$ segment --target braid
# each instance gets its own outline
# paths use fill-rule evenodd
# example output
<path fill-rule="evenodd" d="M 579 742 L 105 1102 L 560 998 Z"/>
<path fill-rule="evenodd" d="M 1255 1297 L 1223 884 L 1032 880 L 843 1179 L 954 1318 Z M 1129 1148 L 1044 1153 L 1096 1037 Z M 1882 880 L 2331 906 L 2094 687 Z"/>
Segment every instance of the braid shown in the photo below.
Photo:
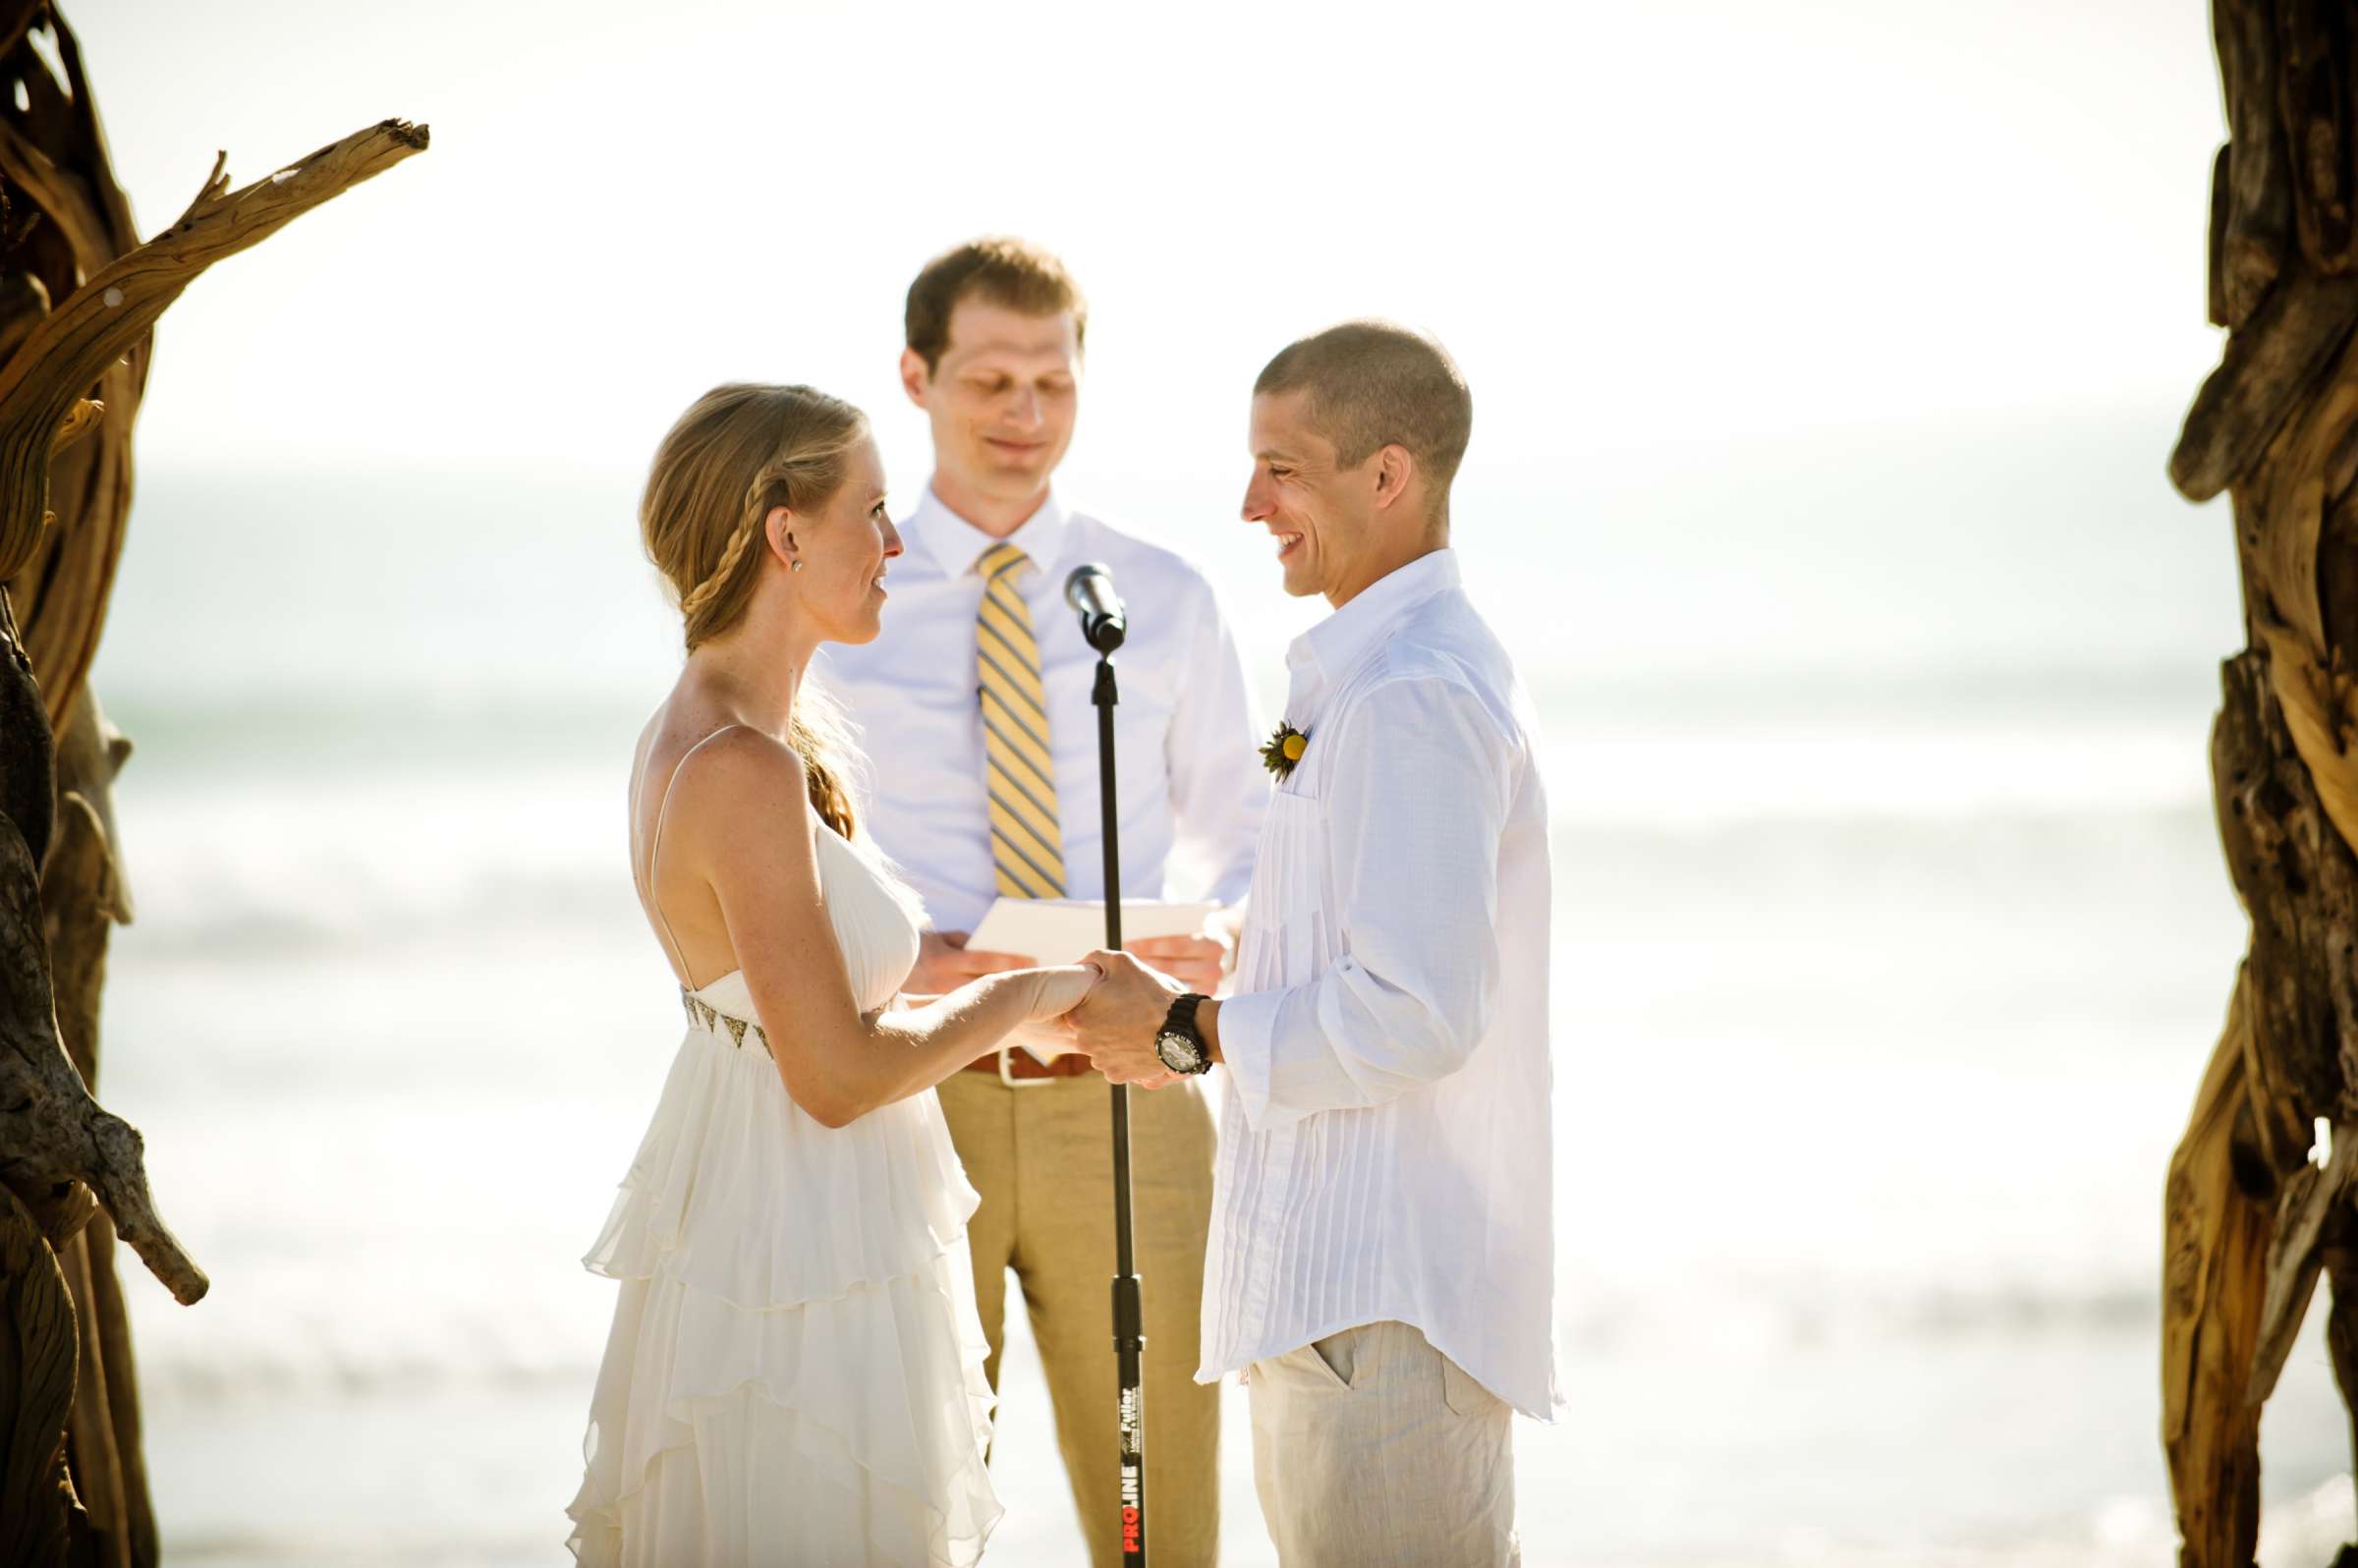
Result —
<path fill-rule="evenodd" d="M 797 458 L 789 455 L 774 460 L 762 467 L 748 486 L 743 502 L 744 514 L 750 523 L 758 523 L 773 505 L 793 506 L 795 502 L 790 476 L 798 464 Z"/>
<path fill-rule="evenodd" d="M 681 613 L 692 634 L 700 614 L 727 585 L 745 556 L 758 529 L 761 514 L 756 513 L 745 519 L 730 538 L 715 569 L 681 601 Z"/>
<path fill-rule="evenodd" d="M 811 466 L 806 458 L 790 455 L 763 466 L 746 490 L 740 526 L 732 534 L 715 569 L 684 598 L 680 607 L 684 618 L 693 623 L 698 613 L 726 588 L 773 506 L 794 505 L 792 476 L 797 469 Z"/>

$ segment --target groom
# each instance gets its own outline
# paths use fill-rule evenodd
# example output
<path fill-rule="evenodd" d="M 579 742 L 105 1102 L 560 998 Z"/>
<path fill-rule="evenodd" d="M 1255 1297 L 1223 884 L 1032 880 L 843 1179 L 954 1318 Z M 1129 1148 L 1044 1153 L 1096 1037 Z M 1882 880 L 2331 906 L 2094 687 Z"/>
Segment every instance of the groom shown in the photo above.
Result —
<path fill-rule="evenodd" d="M 1255 386 L 1250 430 L 1254 467 L 1242 513 L 1276 541 L 1288 594 L 1323 594 L 1334 612 L 1292 644 L 1286 723 L 1268 754 L 1278 781 L 1263 834 L 1234 988 L 1225 1002 L 1192 993 L 1123 954 L 1095 955 L 1109 977 L 1072 1017 L 1081 1043 L 1109 1079 L 1156 1087 L 1218 1062 L 1228 1072 L 1203 1304 L 1201 1381 L 1247 1373 L 1258 1494 L 1282 1563 L 1448 1568 L 1516 1563 L 1510 1414 L 1551 1419 L 1559 1399 L 1553 1367 L 1547 822 L 1530 705 L 1506 653 L 1464 593 L 1450 536 L 1449 486 L 1470 436 L 1471 399 L 1453 361 L 1432 339 L 1384 322 L 1352 322 L 1296 342 L 1267 364 Z"/>

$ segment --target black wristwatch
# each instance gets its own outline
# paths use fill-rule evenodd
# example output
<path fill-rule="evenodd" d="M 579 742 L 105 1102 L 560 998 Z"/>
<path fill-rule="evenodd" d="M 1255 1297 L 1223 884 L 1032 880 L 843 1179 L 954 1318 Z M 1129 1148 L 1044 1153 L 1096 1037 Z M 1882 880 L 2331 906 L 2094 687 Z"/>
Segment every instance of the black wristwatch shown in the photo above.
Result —
<path fill-rule="evenodd" d="M 1212 1063 L 1207 1043 L 1196 1025 L 1196 1014 L 1201 1004 L 1210 998 L 1197 993 L 1185 993 L 1173 1001 L 1154 1040 L 1154 1049 L 1159 1060 L 1172 1071 L 1184 1075 L 1198 1075 L 1207 1072 Z"/>

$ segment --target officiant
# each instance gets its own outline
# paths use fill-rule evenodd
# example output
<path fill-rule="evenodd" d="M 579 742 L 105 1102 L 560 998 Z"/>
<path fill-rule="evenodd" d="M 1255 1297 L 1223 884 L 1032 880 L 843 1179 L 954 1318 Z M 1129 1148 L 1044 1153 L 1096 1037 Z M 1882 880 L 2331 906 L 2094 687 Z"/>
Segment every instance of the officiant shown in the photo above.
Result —
<path fill-rule="evenodd" d="M 1133 609 L 1116 710 L 1121 862 L 1125 895 L 1200 894 L 1228 907 L 1244 899 L 1267 794 L 1238 651 L 1204 577 L 1186 561 L 1064 503 L 1050 483 L 1076 428 L 1087 319 L 1085 298 L 1057 257 L 1021 240 L 984 239 L 957 247 L 925 265 L 907 295 L 902 385 L 930 422 L 934 463 L 928 489 L 899 525 L 906 552 L 892 567 L 884 637 L 827 649 L 825 679 L 864 733 L 877 840 L 924 897 L 932 924 L 906 990 L 932 994 L 1046 955 L 978 952 L 965 939 L 996 898 L 1098 898 L 1103 893 L 1095 721 L 1090 699 L 1095 662 L 1062 599 L 1065 575 L 1082 562 L 1105 563 Z M 1011 1270 L 1044 1365 L 1064 1462 L 1095 1568 L 1118 1564 L 1115 1363 L 1111 1347 L 1111 1167 L 1104 1082 L 1080 1054 L 1044 1061 L 1012 1043 L 939 1085 L 940 1104 L 981 1204 L 969 1229 L 978 1300 L 996 1388 Z M 1136 1252 L 1145 1286 L 1147 1458 L 1155 1559 L 1166 1568 L 1213 1564 L 1218 1550 L 1218 1387 L 1194 1382 L 1215 1132 L 1198 1081 L 1131 1099 Z M 1228 943 L 1206 935 L 1137 940 L 1130 950 L 1195 991 L 1215 992 L 1227 968 Z M 1209 888 L 1166 888 L 1166 871 L 1179 859 L 1209 868 Z"/>

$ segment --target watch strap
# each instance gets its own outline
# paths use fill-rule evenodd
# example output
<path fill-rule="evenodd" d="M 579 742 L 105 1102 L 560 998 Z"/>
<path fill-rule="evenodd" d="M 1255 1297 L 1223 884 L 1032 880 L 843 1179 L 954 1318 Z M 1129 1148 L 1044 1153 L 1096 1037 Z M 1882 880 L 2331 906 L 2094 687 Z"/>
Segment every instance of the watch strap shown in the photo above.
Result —
<path fill-rule="evenodd" d="M 1173 1000 L 1161 1027 L 1161 1033 L 1184 1033 L 1202 1044 L 1202 1036 L 1195 1023 L 1196 1014 L 1202 1003 L 1209 998 L 1204 995 L 1192 992 L 1183 994 Z"/>
<path fill-rule="evenodd" d="M 1208 1045 L 1195 1022 L 1198 1010 L 1208 997 L 1200 993 L 1184 993 L 1173 1001 L 1157 1034 L 1156 1056 L 1161 1057 L 1160 1040 L 1166 1036 L 1180 1036 L 1193 1044 L 1198 1066 L 1187 1071 L 1198 1074 L 1208 1071 L 1211 1064 Z M 1165 1065 L 1172 1065 L 1165 1058 Z"/>

